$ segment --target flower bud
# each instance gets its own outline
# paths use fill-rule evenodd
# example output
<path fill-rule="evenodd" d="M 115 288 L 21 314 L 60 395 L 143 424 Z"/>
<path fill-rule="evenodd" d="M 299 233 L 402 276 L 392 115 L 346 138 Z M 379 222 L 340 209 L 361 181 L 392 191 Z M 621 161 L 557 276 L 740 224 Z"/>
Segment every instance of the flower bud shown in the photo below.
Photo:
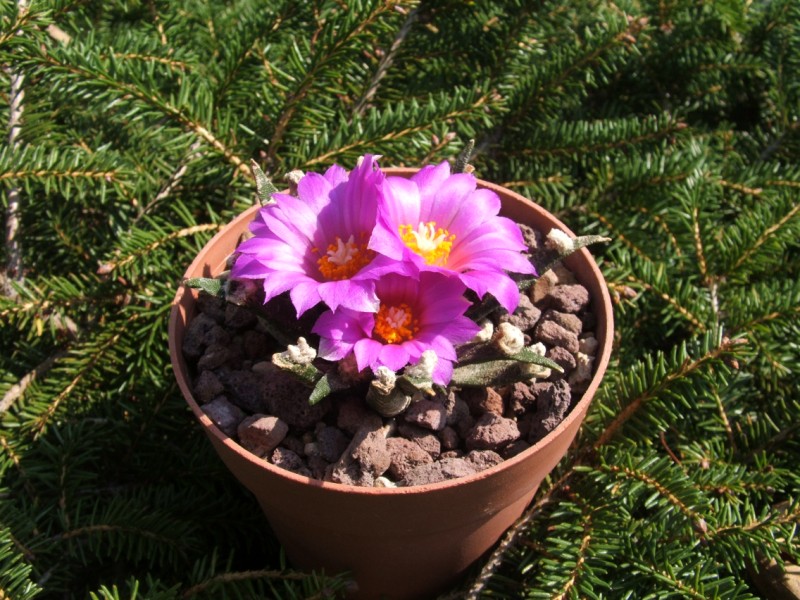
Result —
<path fill-rule="evenodd" d="M 523 332 L 517 327 L 509 323 L 505 322 L 499 325 L 494 335 L 493 341 L 502 352 L 510 357 L 520 352 L 524 347 L 525 342 Z"/>
<path fill-rule="evenodd" d="M 289 345 L 286 351 L 280 354 L 281 361 L 288 364 L 301 365 L 305 365 L 309 364 L 315 359 L 317 354 L 315 349 L 311 347 L 303 337 L 299 337 L 296 345 Z"/>

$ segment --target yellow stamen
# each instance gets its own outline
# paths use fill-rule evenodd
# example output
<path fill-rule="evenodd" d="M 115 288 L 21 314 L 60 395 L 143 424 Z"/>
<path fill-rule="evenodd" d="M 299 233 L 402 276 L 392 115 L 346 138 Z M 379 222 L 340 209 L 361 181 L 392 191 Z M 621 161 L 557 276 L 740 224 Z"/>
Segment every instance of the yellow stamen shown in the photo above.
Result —
<path fill-rule="evenodd" d="M 423 257 L 427 265 L 444 266 L 447 262 L 455 236 L 445 229 L 436 227 L 435 222 L 420 223 L 415 231 L 411 225 L 399 225 L 399 231 L 402 241 L 413 251 Z"/>
<path fill-rule="evenodd" d="M 317 261 L 320 272 L 327 280 L 341 280 L 350 278 L 374 258 L 375 253 L 367 248 L 366 242 L 356 243 L 352 234 L 344 243 L 338 235 L 334 243 L 329 245 L 326 254 Z"/>
<path fill-rule="evenodd" d="M 398 306 L 387 306 L 381 303 L 375 321 L 373 332 L 387 343 L 391 344 L 400 343 L 412 339 L 418 330 L 418 321 L 414 319 L 412 310 L 406 303 L 402 303 Z"/>

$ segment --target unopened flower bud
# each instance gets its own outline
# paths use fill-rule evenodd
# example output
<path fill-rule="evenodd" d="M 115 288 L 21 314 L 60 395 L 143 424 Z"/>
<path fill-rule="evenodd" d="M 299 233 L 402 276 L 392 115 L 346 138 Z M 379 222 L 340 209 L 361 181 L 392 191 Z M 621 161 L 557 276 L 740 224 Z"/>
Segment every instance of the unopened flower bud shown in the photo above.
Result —
<path fill-rule="evenodd" d="M 492 339 L 492 337 L 494 334 L 494 326 L 492 322 L 488 319 L 484 319 L 477 324 L 482 328 L 475 336 L 471 341 L 474 342 L 486 342 Z"/>
<path fill-rule="evenodd" d="M 288 364 L 303 365 L 309 364 L 315 359 L 317 354 L 315 349 L 311 347 L 303 337 L 299 337 L 298 340 L 297 345 L 289 345 L 286 351 L 280 354 L 280 359 Z"/>
<path fill-rule="evenodd" d="M 523 332 L 517 327 L 507 322 L 503 322 L 498 327 L 494 336 L 493 341 L 502 352 L 507 355 L 512 356 L 520 352 L 524 347 L 525 342 Z"/>
<path fill-rule="evenodd" d="M 433 380 L 432 379 L 433 372 L 438 363 L 438 357 L 432 349 L 426 349 L 421 355 L 417 363 L 406 368 L 405 373 L 409 378 L 418 380 L 427 381 Z"/>
<path fill-rule="evenodd" d="M 375 379 L 372 383 L 372 385 L 384 392 L 387 393 L 395 387 L 396 379 L 396 373 L 387 367 L 383 366 L 380 366 L 374 370 Z"/>
<path fill-rule="evenodd" d="M 547 235 L 545 241 L 546 246 L 559 252 L 560 255 L 571 253 L 574 249 L 574 240 L 563 231 L 553 228 Z"/>

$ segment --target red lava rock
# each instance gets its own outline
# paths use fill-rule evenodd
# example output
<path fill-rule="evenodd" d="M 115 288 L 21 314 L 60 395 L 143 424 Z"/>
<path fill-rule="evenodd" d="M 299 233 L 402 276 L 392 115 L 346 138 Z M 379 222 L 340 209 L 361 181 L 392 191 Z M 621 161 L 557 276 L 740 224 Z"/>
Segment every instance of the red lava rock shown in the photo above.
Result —
<path fill-rule="evenodd" d="M 230 437 L 235 437 L 239 423 L 246 417 L 245 413 L 237 406 L 228 401 L 223 395 L 202 406 L 203 410 L 217 427 Z"/>
<path fill-rule="evenodd" d="M 382 429 L 365 426 L 356 433 L 348 447 L 334 466 L 331 473 L 332 481 L 345 484 L 372 487 L 375 479 L 387 471 L 391 463 L 391 456 L 387 448 L 386 438 Z"/>
<path fill-rule="evenodd" d="M 201 372 L 195 381 L 193 387 L 193 392 L 195 396 L 200 404 L 205 404 L 224 392 L 224 387 L 217 376 L 212 371 L 206 370 Z"/>
<path fill-rule="evenodd" d="M 230 351 L 228 346 L 215 344 L 206 348 L 203 354 L 198 361 L 197 366 L 198 370 L 213 370 L 219 368 L 227 362 L 230 356 Z"/>
<path fill-rule="evenodd" d="M 502 398 L 498 392 L 491 388 L 468 387 L 461 390 L 460 395 L 469 407 L 471 414 L 478 416 L 484 413 L 490 412 L 499 415 L 504 414 L 504 403 Z"/>
<path fill-rule="evenodd" d="M 504 459 L 497 453 L 491 450 L 472 450 L 467 454 L 466 459 L 477 471 L 482 471 L 498 464 L 502 463 Z"/>
<path fill-rule="evenodd" d="M 313 478 L 321 480 L 325 478 L 328 468 L 332 465 L 324 457 L 317 455 L 307 457 L 308 466 Z"/>
<path fill-rule="evenodd" d="M 516 382 L 509 387 L 508 396 L 508 401 L 509 407 L 516 415 L 522 415 L 535 404 L 535 397 L 530 389 L 530 384 L 523 382 Z"/>
<path fill-rule="evenodd" d="M 192 319 L 187 328 L 184 336 L 182 350 L 185 357 L 192 359 L 197 359 L 202 356 L 206 348 L 205 337 L 206 333 L 216 326 L 216 321 L 204 313 L 200 313 Z"/>
<path fill-rule="evenodd" d="M 300 439 L 293 435 L 289 434 L 284 439 L 281 446 L 294 452 L 299 456 L 304 456 L 304 449 L 305 445 L 304 441 Z"/>
<path fill-rule="evenodd" d="M 554 321 L 540 321 L 535 329 L 533 337 L 535 341 L 541 342 L 549 346 L 559 346 L 564 348 L 571 353 L 576 353 L 579 349 L 579 342 L 577 334 L 569 331 Z"/>
<path fill-rule="evenodd" d="M 280 418 L 292 427 L 303 429 L 311 428 L 321 420 L 330 407 L 330 397 L 314 405 L 308 404 L 309 388 L 289 374 L 270 363 L 266 363 L 260 368 L 258 377 L 267 409 L 262 411 Z"/>
<path fill-rule="evenodd" d="M 537 398 L 537 410 L 534 416 L 533 426 L 528 436 L 528 441 L 533 444 L 541 439 L 561 422 L 569 409 L 571 402 L 571 392 L 569 384 L 563 380 L 555 382 L 544 382 L 533 384 L 532 388 Z"/>
<path fill-rule="evenodd" d="M 300 456 L 291 450 L 282 447 L 278 447 L 273 452 L 270 458 L 270 462 L 276 466 L 284 469 L 307 477 L 311 477 L 312 473 Z"/>
<path fill-rule="evenodd" d="M 325 426 L 318 431 L 316 438 L 320 454 L 325 460 L 332 463 L 338 461 L 341 456 L 349 445 L 350 439 L 339 427 Z"/>
<path fill-rule="evenodd" d="M 338 407 L 338 411 L 336 423 L 338 427 L 350 435 L 354 435 L 362 426 L 367 425 L 376 428 L 382 426 L 382 420 L 377 414 L 368 408 L 364 401 L 353 396 L 349 396 L 344 399 L 337 402 Z"/>
<path fill-rule="evenodd" d="M 588 305 L 589 299 L 589 293 L 587 289 L 579 284 L 572 284 L 570 285 L 559 285 L 549 290 L 544 299 L 547 305 L 551 306 L 559 311 L 567 313 L 577 313 L 584 309 Z"/>
<path fill-rule="evenodd" d="M 225 306 L 225 325 L 234 329 L 245 329 L 254 328 L 257 322 L 257 318 L 253 311 L 247 308 L 229 303 Z"/>
<path fill-rule="evenodd" d="M 223 323 L 224 319 L 227 302 L 224 298 L 204 293 L 200 293 L 197 297 L 197 303 L 198 315 L 203 314 L 212 319 L 218 323 Z"/>
<path fill-rule="evenodd" d="M 528 331 L 534 327 L 539 320 L 542 313 L 540 309 L 533 305 L 528 296 L 524 294 L 520 294 L 520 302 L 513 314 L 504 314 L 499 317 L 500 322 L 507 322 L 517 327 L 523 332 Z"/>
<path fill-rule="evenodd" d="M 429 430 L 438 431 L 445 427 L 447 415 L 445 406 L 441 403 L 434 400 L 423 399 L 411 404 L 403 416 L 407 422 L 412 423 Z"/>
<path fill-rule="evenodd" d="M 531 253 L 538 249 L 543 247 L 543 243 L 544 235 L 539 231 L 526 224 L 520 223 L 519 227 L 522 233 L 523 241 Z"/>
<path fill-rule="evenodd" d="M 520 433 L 516 422 L 512 419 L 505 418 L 493 413 L 486 413 L 480 417 L 466 438 L 466 448 L 469 450 L 478 450 L 487 449 L 494 450 L 514 441 L 520 437 Z"/>
<path fill-rule="evenodd" d="M 557 323 L 564 328 L 578 335 L 583 331 L 583 324 L 580 318 L 574 314 L 548 309 L 542 316 L 542 320 L 553 321 Z"/>
<path fill-rule="evenodd" d="M 555 372 L 552 378 L 562 378 L 575 369 L 576 365 L 575 355 L 564 348 L 559 346 L 555 346 L 547 351 L 545 356 L 555 362 L 564 370 L 563 374 Z"/>
<path fill-rule="evenodd" d="M 235 370 L 218 373 L 220 380 L 224 386 L 226 394 L 230 401 L 252 414 L 271 414 L 281 417 L 272 410 L 267 410 L 267 403 L 265 397 L 265 387 L 262 379 L 254 372 L 247 370 Z"/>
<path fill-rule="evenodd" d="M 549 270 L 539 276 L 529 291 L 529 297 L 533 303 L 537 305 L 545 300 L 558 283 L 558 279 L 553 270 Z"/>
<path fill-rule="evenodd" d="M 239 424 L 237 431 L 240 444 L 247 450 L 260 457 L 268 456 L 283 440 L 288 433 L 289 429 L 288 425 L 276 417 L 260 414 L 255 414 L 246 418 Z"/>
<path fill-rule="evenodd" d="M 264 356 L 268 353 L 270 345 L 267 336 L 255 330 L 246 330 L 241 334 L 242 342 L 241 344 L 244 355 L 251 359 L 255 359 Z"/>
<path fill-rule="evenodd" d="M 439 437 L 443 450 L 452 450 L 460 447 L 461 443 L 461 439 L 456 430 L 449 426 L 445 426 L 439 433 Z"/>
<path fill-rule="evenodd" d="M 412 470 L 421 465 L 433 462 L 432 457 L 417 444 L 404 438 L 396 437 L 386 439 L 386 447 L 390 454 L 391 458 L 391 463 L 388 470 L 389 475 L 397 480 L 403 479 Z"/>
<path fill-rule="evenodd" d="M 437 459 L 441 453 L 441 442 L 435 434 L 418 426 L 400 421 L 398 424 L 398 433 L 404 437 L 414 442 L 431 455 L 432 458 Z"/>
<path fill-rule="evenodd" d="M 529 443 L 522 439 L 518 439 L 504 447 L 501 451 L 501 456 L 506 460 L 513 457 L 531 447 Z"/>
<path fill-rule="evenodd" d="M 446 458 L 439 461 L 419 466 L 409 472 L 398 484 L 400 486 L 412 486 L 429 484 L 447 480 L 471 475 L 477 472 L 474 466 L 463 458 Z"/>
<path fill-rule="evenodd" d="M 469 407 L 463 399 L 452 390 L 449 392 L 444 404 L 446 409 L 447 418 L 445 423 L 449 426 L 455 427 L 458 422 L 466 418 L 470 418 L 470 412 Z"/>
<path fill-rule="evenodd" d="M 204 337 L 204 341 L 207 346 L 220 345 L 224 346 L 229 344 L 231 340 L 231 336 L 225 328 L 219 325 L 216 325 L 207 331 Z"/>

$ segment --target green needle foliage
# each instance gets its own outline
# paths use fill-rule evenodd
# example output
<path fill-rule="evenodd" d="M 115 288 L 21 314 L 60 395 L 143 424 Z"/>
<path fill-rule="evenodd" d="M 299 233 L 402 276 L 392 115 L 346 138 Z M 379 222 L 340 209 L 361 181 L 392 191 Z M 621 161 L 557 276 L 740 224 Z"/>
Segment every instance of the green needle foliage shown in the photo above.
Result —
<path fill-rule="evenodd" d="M 0 5 L 0 175 L 4 230 L 0 339 L 0 598 L 184 599 L 205 598 L 329 598 L 343 595 L 347 577 L 295 571 L 287 564 L 255 501 L 227 474 L 185 406 L 169 366 L 166 324 L 171 300 L 190 259 L 219 228 L 256 200 L 249 162 L 254 159 L 279 188 L 288 170 L 322 170 L 335 161 L 349 168 L 361 153 L 383 154 L 382 166 L 417 166 L 454 158 L 474 138 L 476 174 L 533 198 L 580 233 L 612 237 L 613 243 L 594 250 L 616 304 L 616 341 L 613 362 L 574 447 L 541 488 L 523 519 L 449 596 L 456 598 L 771 598 L 760 577 L 769 562 L 797 563 L 800 486 L 800 167 L 800 5 L 795 0 L 613 1 L 296 0 L 7 0 Z"/>

